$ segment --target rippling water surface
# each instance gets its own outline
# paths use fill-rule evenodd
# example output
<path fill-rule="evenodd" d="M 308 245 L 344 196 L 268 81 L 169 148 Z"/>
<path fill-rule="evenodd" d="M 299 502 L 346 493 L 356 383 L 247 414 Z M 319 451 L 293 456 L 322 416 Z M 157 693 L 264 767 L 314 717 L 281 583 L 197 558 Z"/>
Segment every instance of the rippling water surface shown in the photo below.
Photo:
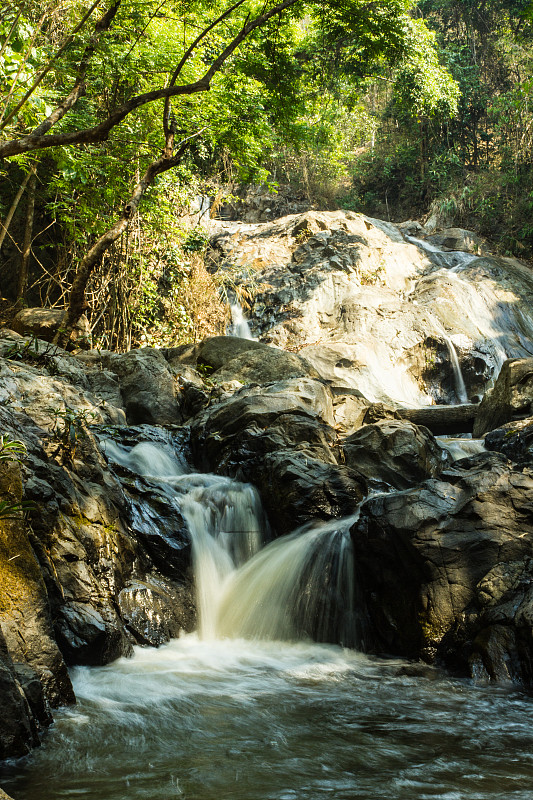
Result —
<path fill-rule="evenodd" d="M 531 800 L 533 789 L 533 736 L 531 699 L 515 691 L 475 686 L 429 670 L 425 675 L 409 675 L 410 667 L 399 661 L 380 661 L 337 647 L 305 643 L 260 642 L 237 640 L 202 641 L 190 634 L 159 649 L 137 649 L 135 656 L 102 668 L 79 668 L 73 673 L 78 706 L 60 713 L 42 748 L 4 773 L 2 786 L 17 800 L 58 800 L 63 797 L 90 800 L 230 800 L 382 800 L 491 800 Z"/>

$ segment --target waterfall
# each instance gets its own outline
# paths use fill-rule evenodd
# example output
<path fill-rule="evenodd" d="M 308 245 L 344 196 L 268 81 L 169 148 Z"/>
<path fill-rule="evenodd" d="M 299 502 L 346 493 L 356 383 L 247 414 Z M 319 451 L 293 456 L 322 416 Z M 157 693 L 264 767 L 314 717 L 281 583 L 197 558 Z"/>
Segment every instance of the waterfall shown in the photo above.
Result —
<path fill-rule="evenodd" d="M 450 358 L 453 369 L 456 393 L 460 403 L 468 403 L 468 397 L 459 361 L 455 347 L 451 339 L 447 335 L 443 335 L 450 354 Z"/>
<path fill-rule="evenodd" d="M 270 533 L 256 488 L 222 476 L 189 473 L 167 446 L 145 442 L 128 449 L 107 439 L 102 446 L 108 459 L 141 475 L 162 489 L 186 522 L 191 537 L 200 638 L 210 640 L 217 638 L 241 638 L 296 640 L 304 638 L 338 642 L 350 647 L 356 644 L 354 613 L 353 553 L 349 530 L 357 516 L 300 528 L 292 534 L 269 543 Z"/>
<path fill-rule="evenodd" d="M 230 307 L 232 322 L 228 329 L 228 335 L 250 340 L 254 340 L 248 321 L 245 316 L 241 305 L 237 301 L 229 306 Z"/>
<path fill-rule="evenodd" d="M 232 576 L 220 605 L 217 627 L 220 636 L 288 640 L 311 638 L 320 641 L 337 641 L 346 646 L 354 646 L 356 642 L 354 607 L 353 555 L 349 529 L 357 519 L 356 515 L 346 519 L 323 523 L 309 530 L 304 528 L 271 543 Z"/>

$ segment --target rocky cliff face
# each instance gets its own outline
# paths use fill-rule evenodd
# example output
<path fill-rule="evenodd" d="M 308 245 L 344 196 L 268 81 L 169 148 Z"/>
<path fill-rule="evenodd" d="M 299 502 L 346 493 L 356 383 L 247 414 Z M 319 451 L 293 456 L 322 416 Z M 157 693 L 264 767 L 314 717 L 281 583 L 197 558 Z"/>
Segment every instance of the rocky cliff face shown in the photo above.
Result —
<path fill-rule="evenodd" d="M 481 244 L 457 231 L 445 240 L 465 248 L 447 255 L 405 240 L 399 228 L 357 215 L 337 212 L 294 215 L 269 224 L 226 224 L 213 240 L 221 269 L 232 269 L 244 282 L 254 269 L 253 331 L 262 341 L 220 337 L 170 350 L 145 349 L 124 354 L 91 351 L 74 355 L 4 329 L 0 334 L 0 435 L 24 442 L 26 453 L 14 460 L 0 459 L 0 500 L 12 509 L 0 519 L 0 696 L 5 713 L 0 720 L 0 757 L 25 754 L 51 719 L 50 707 L 74 701 L 67 666 L 104 663 L 131 652 L 133 644 L 156 646 L 196 626 L 190 533 L 178 507 L 157 483 L 132 470 L 128 452 L 143 442 L 139 457 L 151 462 L 150 441 L 191 469 L 215 472 L 255 484 L 277 537 L 309 521 L 351 516 L 362 502 L 360 517 L 351 530 L 355 550 L 360 638 L 366 650 L 441 662 L 479 678 L 533 683 L 533 649 L 530 587 L 533 577 L 532 449 L 530 443 L 533 360 L 528 358 L 533 285 L 529 271 L 517 262 L 477 255 Z M 415 405 L 425 403 L 426 420 L 436 408 L 440 426 L 460 417 L 486 436 L 487 454 L 479 444 L 443 443 L 413 418 Z M 430 402 L 459 400 L 461 372 L 467 396 L 486 394 L 481 406 L 438 407 Z M 514 356 L 488 393 L 504 358 Z M 31 503 L 23 516 L 20 503 Z"/>

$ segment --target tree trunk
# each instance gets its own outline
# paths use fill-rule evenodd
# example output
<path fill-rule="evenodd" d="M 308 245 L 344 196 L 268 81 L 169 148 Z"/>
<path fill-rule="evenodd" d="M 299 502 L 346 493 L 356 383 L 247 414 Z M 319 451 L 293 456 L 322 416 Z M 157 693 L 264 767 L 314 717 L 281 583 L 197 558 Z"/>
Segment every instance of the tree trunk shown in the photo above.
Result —
<path fill-rule="evenodd" d="M 472 433 L 474 422 L 480 405 L 470 404 L 461 405 L 446 406 L 440 405 L 430 406 L 414 409 L 398 409 L 397 413 L 400 418 L 408 420 L 417 425 L 422 425 L 426 427 L 435 435 L 451 435 L 457 433 Z"/>
<path fill-rule="evenodd" d="M 0 222 L 0 250 L 1 250 L 4 240 L 23 193 L 32 175 L 35 174 L 36 167 L 32 167 L 25 177 L 19 188 L 8 213 L 4 222 Z"/>
<path fill-rule="evenodd" d="M 74 277 L 71 289 L 68 308 L 65 314 L 62 325 L 54 339 L 54 343 L 64 347 L 68 344 L 74 327 L 87 308 L 85 293 L 88 281 L 94 269 L 100 262 L 109 248 L 127 229 L 137 210 L 143 195 L 158 175 L 178 165 L 193 136 L 182 142 L 175 155 L 169 156 L 172 149 L 174 134 L 170 131 L 166 146 L 161 158 L 151 164 L 137 184 L 131 196 L 125 205 L 120 219 L 98 239 L 85 256 L 78 268 Z"/>
<path fill-rule="evenodd" d="M 33 228 L 35 204 L 35 198 L 37 181 L 36 168 L 30 174 L 30 179 L 28 185 L 28 195 L 25 230 L 18 284 L 16 305 L 23 306 L 27 289 L 29 266 L 33 233 Z"/>

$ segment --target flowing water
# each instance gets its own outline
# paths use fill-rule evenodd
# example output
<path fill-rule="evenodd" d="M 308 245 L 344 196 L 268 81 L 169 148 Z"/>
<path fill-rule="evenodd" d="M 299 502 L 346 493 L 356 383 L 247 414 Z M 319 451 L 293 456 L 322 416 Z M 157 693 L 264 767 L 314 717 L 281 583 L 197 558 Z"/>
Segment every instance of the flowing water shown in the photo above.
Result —
<path fill-rule="evenodd" d="M 351 645 L 356 637 L 355 619 L 338 609 L 354 609 L 352 555 L 348 530 L 356 517 L 307 528 L 270 543 L 258 499 L 252 487 L 215 476 L 190 474 L 167 448 L 146 443 L 129 450 L 109 441 L 105 447 L 108 457 L 162 485 L 186 519 L 192 534 L 202 624 L 198 633 L 186 635 L 158 649 L 136 648 L 134 657 L 99 668 L 76 668 L 72 674 L 78 705 L 60 712 L 40 751 L 4 769 L 2 784 L 17 800 L 172 800 L 327 800 L 530 800 L 533 781 L 533 740 L 530 699 L 519 692 L 479 686 L 396 660 L 376 660 L 350 649 L 310 641 L 309 635 L 324 639 L 334 626 L 335 636 Z"/>
<path fill-rule="evenodd" d="M 227 335 L 233 336 L 245 339 L 252 340 L 254 339 L 249 323 L 245 316 L 241 305 L 237 301 L 230 306 L 231 317 L 232 321 L 227 330 Z"/>

